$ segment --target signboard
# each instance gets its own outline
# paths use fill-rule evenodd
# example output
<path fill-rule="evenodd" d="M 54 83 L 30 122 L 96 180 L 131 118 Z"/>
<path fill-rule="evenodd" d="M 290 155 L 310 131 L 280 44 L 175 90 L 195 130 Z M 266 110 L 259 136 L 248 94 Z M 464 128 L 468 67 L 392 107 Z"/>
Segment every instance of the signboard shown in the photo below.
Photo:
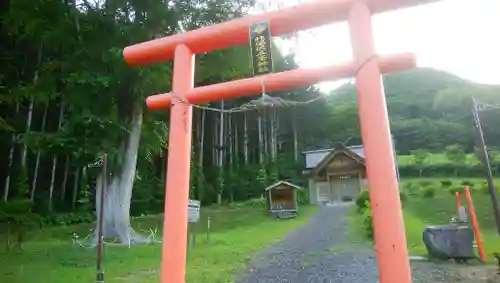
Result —
<path fill-rule="evenodd" d="M 189 200 L 188 205 L 188 222 L 191 223 L 196 223 L 199 221 L 200 215 L 200 201 L 194 200 Z"/>
<path fill-rule="evenodd" d="M 271 39 L 270 26 L 268 22 L 259 22 L 251 24 L 250 29 L 250 45 L 254 76 L 266 74 L 273 72 L 273 65 L 271 49 Z"/>

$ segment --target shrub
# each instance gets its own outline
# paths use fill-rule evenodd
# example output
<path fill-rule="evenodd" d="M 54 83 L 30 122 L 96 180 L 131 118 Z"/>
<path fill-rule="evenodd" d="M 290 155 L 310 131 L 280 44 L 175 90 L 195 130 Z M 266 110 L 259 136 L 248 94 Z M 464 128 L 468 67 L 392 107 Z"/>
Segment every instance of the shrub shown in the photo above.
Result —
<path fill-rule="evenodd" d="M 432 181 L 424 180 L 425 181 L 420 181 L 419 183 L 420 187 L 426 187 L 434 184 L 433 183 Z"/>
<path fill-rule="evenodd" d="M 371 210 L 370 203 L 367 201 L 364 206 L 364 208 L 362 214 L 363 228 L 365 232 L 365 234 L 368 238 L 373 239 L 374 234 L 373 221 L 371 213 Z"/>
<path fill-rule="evenodd" d="M 489 187 L 488 182 L 477 183 L 474 189 L 475 190 L 476 190 L 482 194 L 486 194 L 485 195 L 489 194 Z"/>
<path fill-rule="evenodd" d="M 30 200 L 24 199 L 14 199 L 7 202 L 0 202 L 0 224 L 5 227 L 6 234 L 7 248 L 11 248 L 10 237 L 15 236 L 16 240 L 15 245 L 22 247 L 23 242 L 24 242 L 29 231 L 31 231 L 40 226 L 41 220 L 39 215 L 32 213 L 33 204 Z"/>
<path fill-rule="evenodd" d="M 369 192 L 369 191 L 367 188 L 360 193 L 356 199 L 356 204 L 358 213 L 364 213 L 364 210 L 367 208 L 366 203 L 370 203 Z M 405 193 L 401 191 L 400 192 L 399 194 L 402 206 L 403 206 L 405 201 L 406 201 L 407 197 L 406 193 Z"/>
<path fill-rule="evenodd" d="M 400 200 L 402 205 L 403 206 L 407 198 L 407 194 L 403 191 L 400 191 L 399 196 L 400 196 Z"/>
<path fill-rule="evenodd" d="M 463 180 L 461 183 L 461 185 L 466 186 L 471 186 L 469 187 L 473 186 L 473 182 L 472 182 L 468 180 Z"/>
<path fill-rule="evenodd" d="M 43 224 L 58 226 L 74 225 L 76 224 L 91 223 L 96 220 L 95 214 L 89 212 L 85 213 L 67 213 L 55 214 L 43 217 L 42 220 Z"/>
<path fill-rule="evenodd" d="M 237 203 L 232 203 L 231 206 L 236 207 L 245 207 L 260 208 L 264 208 L 267 206 L 266 201 L 267 199 L 263 197 L 261 198 L 254 198 L 247 200 L 243 202 Z"/>
<path fill-rule="evenodd" d="M 441 180 L 440 182 L 442 187 L 450 187 L 452 185 L 452 181 L 448 180 Z"/>
<path fill-rule="evenodd" d="M 481 194 L 488 195 L 489 193 L 489 187 L 488 182 L 480 182 L 482 183 L 478 183 L 477 186 L 473 189 L 476 190 Z M 497 193 L 497 195 L 500 191 L 499 187 L 500 185 L 500 184 L 494 184 L 495 190 Z"/>
<path fill-rule="evenodd" d="M 370 202 L 369 197 L 369 191 L 368 189 L 364 189 L 358 196 L 356 199 L 355 204 L 356 202 L 357 210 L 360 214 L 361 213 L 366 209 L 366 205 L 367 201 L 368 203 Z"/>
<path fill-rule="evenodd" d="M 458 192 L 459 193 L 463 193 L 464 191 L 464 189 L 462 185 L 454 185 L 452 186 L 451 186 L 447 189 L 450 194 L 454 195 Z"/>
<path fill-rule="evenodd" d="M 420 187 L 419 186 L 417 183 L 408 182 L 404 184 L 403 188 L 407 195 L 413 196 L 417 195 Z"/>
<path fill-rule="evenodd" d="M 306 205 L 310 203 L 308 192 L 308 190 L 307 189 L 297 190 L 297 201 L 299 205 Z"/>
<path fill-rule="evenodd" d="M 423 187 L 421 190 L 421 195 L 425 198 L 431 198 L 435 197 L 437 190 L 435 186 L 430 185 Z"/>

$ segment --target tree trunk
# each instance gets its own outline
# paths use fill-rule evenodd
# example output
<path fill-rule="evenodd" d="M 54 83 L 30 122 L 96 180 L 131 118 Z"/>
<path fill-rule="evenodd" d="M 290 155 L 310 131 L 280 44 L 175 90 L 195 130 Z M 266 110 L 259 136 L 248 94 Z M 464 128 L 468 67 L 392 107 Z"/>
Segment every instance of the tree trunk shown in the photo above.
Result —
<path fill-rule="evenodd" d="M 123 149 L 124 159 L 123 166 L 109 178 L 106 186 L 103 216 L 103 237 L 117 239 L 122 243 L 143 243 L 150 240 L 135 232 L 131 226 L 130 221 L 130 206 L 137 165 L 138 150 L 140 139 L 143 115 L 143 111 L 142 106 L 136 105 L 133 112 L 133 117 L 131 125 L 131 130 Z M 99 175 L 96 186 L 96 215 L 100 216 L 100 196 L 102 188 L 102 180 L 103 176 Z M 98 225 L 96 229 L 95 240 L 97 239 Z"/>
<path fill-rule="evenodd" d="M 293 136 L 294 154 L 294 160 L 297 161 L 298 161 L 299 155 L 298 148 L 298 141 L 297 126 L 296 113 L 296 109 L 297 108 L 293 107 L 292 128 L 293 132 Z"/>
<path fill-rule="evenodd" d="M 30 132 L 32 120 L 33 111 L 34 107 L 34 97 L 32 97 L 29 104 L 28 109 L 27 117 L 26 121 L 25 132 L 26 133 Z M 21 156 L 21 166 L 26 169 L 27 149 L 27 145 L 25 142 L 22 147 Z M 38 79 L 38 70 L 36 70 L 35 72 L 34 81 L 34 85 Z"/>
<path fill-rule="evenodd" d="M 42 152 L 38 151 L 36 157 L 34 172 L 31 189 L 31 191 L 30 198 L 32 202 L 34 199 L 36 188 L 38 177 L 39 167 L 40 163 L 41 153 Z M 42 135 L 45 131 L 47 114 L 48 112 L 48 104 L 47 104 L 44 111 L 41 129 L 41 130 Z"/>
<path fill-rule="evenodd" d="M 61 202 L 64 202 L 65 198 L 67 182 L 69 172 L 70 154 L 66 155 L 65 165 L 64 172 L 63 180 L 61 186 Z"/>
<path fill-rule="evenodd" d="M 268 162 L 269 152 L 268 133 L 268 123 L 266 110 L 268 109 L 264 108 L 262 112 L 262 128 L 263 148 L 263 164 Z"/>
<path fill-rule="evenodd" d="M 72 211 L 74 212 L 76 208 L 76 204 L 78 196 L 78 193 L 80 170 L 78 167 L 74 173 L 73 193 L 72 196 Z M 86 175 L 85 174 L 85 167 L 84 166 L 82 176 Z"/>
<path fill-rule="evenodd" d="M 220 119 L 219 144 L 218 165 L 219 169 L 218 176 L 220 181 L 218 185 L 219 185 L 217 196 L 217 204 L 221 206 L 222 200 L 222 195 L 224 188 L 223 164 L 224 152 L 223 148 L 224 144 L 224 113 L 220 111 Z M 222 99 L 221 104 L 221 109 L 224 109 L 224 102 Z"/>
<path fill-rule="evenodd" d="M 200 174 L 203 174 L 203 158 L 204 148 L 205 128 L 205 124 L 206 112 L 203 110 L 201 110 L 200 131 L 199 146 L 198 165 L 200 172 L 201 170 Z M 199 176 L 197 182 L 198 195 L 198 199 L 201 201 L 203 198 L 203 181 L 201 177 L 202 176 Z"/>
<path fill-rule="evenodd" d="M 16 135 L 14 132 L 11 137 L 11 146 L 9 151 L 8 160 L 8 173 L 5 180 L 4 188 L 3 201 L 7 202 L 8 200 L 9 193 L 10 189 L 10 184 L 12 173 L 14 154 L 15 147 L 16 141 Z M 20 105 L 19 101 L 16 104 L 16 110 L 15 115 L 18 116 Z"/>
<path fill-rule="evenodd" d="M 248 151 L 248 147 L 249 139 L 248 134 L 247 115 L 245 111 L 244 113 L 244 145 L 243 143 L 244 149 L 244 164 L 247 165 L 248 165 L 249 161 Z"/>
<path fill-rule="evenodd" d="M 233 120 L 231 115 L 228 115 L 228 135 L 229 163 L 229 167 L 230 175 L 231 177 L 229 181 L 231 182 L 235 181 L 233 180 L 234 168 L 234 157 L 233 144 L 234 140 L 233 137 L 234 133 L 233 124 Z M 228 188 L 229 190 L 229 201 L 230 203 L 234 202 L 234 198 L 233 185 L 232 182 Z"/>
<path fill-rule="evenodd" d="M 271 136 L 270 141 L 271 151 L 270 149 L 271 154 L 271 158 L 272 162 L 275 162 L 277 158 L 277 123 L 276 112 L 275 108 L 271 108 L 270 111 L 270 118 L 271 122 L 270 131 L 270 136 Z"/>
<path fill-rule="evenodd" d="M 213 149 L 212 154 L 213 158 L 212 160 L 213 164 L 215 167 L 218 166 L 219 162 L 218 160 L 219 154 L 219 148 L 218 150 L 219 142 L 219 134 L 218 134 L 220 129 L 219 126 L 220 121 L 220 117 L 214 117 L 215 124 L 214 122 L 213 126 L 214 124 L 213 141 Z"/>
<path fill-rule="evenodd" d="M 32 96 L 29 104 L 26 122 L 25 131 L 27 133 L 30 131 L 31 127 L 33 113 L 34 105 L 34 100 L 35 102 L 34 96 Z M 41 63 L 42 55 L 42 46 L 39 46 L 37 54 L 37 59 L 36 68 L 33 77 L 33 85 L 36 86 L 39 78 L 39 71 Z M 23 146 L 21 154 L 21 167 L 26 168 L 27 151 L 27 147 L 26 142 Z"/>
<path fill-rule="evenodd" d="M 261 164 L 261 166 L 264 162 L 264 151 L 263 132 L 262 117 L 262 113 L 263 112 L 259 111 L 258 116 L 258 134 L 259 152 L 259 164 Z"/>
<path fill-rule="evenodd" d="M 55 184 L 55 176 L 57 165 L 57 155 L 54 155 L 52 161 L 51 178 L 49 190 L 49 211 L 51 212 L 53 208 L 53 195 Z M 58 127 L 57 131 L 59 131 L 62 125 L 63 120 L 64 116 L 64 105 L 61 100 L 59 118 L 58 123 Z"/>

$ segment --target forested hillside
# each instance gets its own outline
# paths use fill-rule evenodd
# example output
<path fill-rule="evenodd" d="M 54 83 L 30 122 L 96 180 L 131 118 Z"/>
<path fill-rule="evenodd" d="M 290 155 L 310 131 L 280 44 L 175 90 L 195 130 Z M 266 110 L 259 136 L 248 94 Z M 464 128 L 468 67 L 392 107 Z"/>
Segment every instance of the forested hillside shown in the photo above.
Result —
<path fill-rule="evenodd" d="M 98 163 L 104 153 L 109 155 L 108 197 L 121 205 L 114 207 L 112 202 L 106 204 L 118 222 L 128 223 L 128 212 L 131 198 L 133 214 L 163 211 L 166 146 L 168 139 L 168 112 L 151 112 L 144 107 L 145 97 L 151 94 L 171 91 L 171 63 L 159 64 L 153 67 L 133 69 L 124 64 L 121 51 L 124 46 L 153 38 L 180 32 L 180 26 L 188 30 L 241 16 L 253 2 L 244 0 L 222 1 L 128 1 L 124 0 L 84 1 L 17 0 L 2 2 L 0 29 L 0 174 L 3 201 L 29 200 L 35 212 L 46 215 L 58 213 L 86 213 L 94 210 L 95 195 L 102 177 Z M 360 143 L 354 87 L 347 84 L 313 103 L 232 113 L 195 108 L 193 122 L 193 146 L 191 196 L 207 204 L 237 201 L 261 196 L 263 187 L 279 179 L 288 179 L 303 185 L 301 150 L 327 147 L 350 138 L 349 144 Z M 470 96 L 475 95 L 483 102 L 500 103 L 500 87 L 477 85 L 448 74 L 426 68 L 384 76 L 392 129 L 399 154 L 409 154 L 419 149 L 439 153 L 447 146 L 456 145 L 464 152 L 473 152 L 473 140 L 470 113 Z M 252 72 L 248 47 L 241 47 L 196 56 L 196 85 L 204 85 L 250 76 Z M 500 117 L 500 110 L 482 113 L 487 141 L 500 147 L 500 129 L 495 126 Z M 313 87 L 270 94 L 292 101 L 307 101 L 322 95 Z M 292 55 L 282 56 L 275 49 L 274 60 L 277 71 L 297 68 Z M 212 103 L 211 108 L 232 109 L 258 97 Z"/>
<path fill-rule="evenodd" d="M 479 102 L 491 104 L 500 104 L 500 86 L 479 85 L 462 79 L 451 74 L 431 69 L 422 68 L 383 76 L 392 132 L 397 144 L 397 150 L 399 154 L 408 154 L 415 149 L 422 149 L 438 153 L 442 152 L 446 146 L 456 144 L 463 150 L 472 153 L 474 141 L 471 111 L 472 103 L 471 97 L 474 96 Z M 356 113 L 356 98 L 354 86 L 347 85 L 333 91 L 329 100 L 332 126 L 338 135 L 334 139 L 345 139 L 345 136 L 351 135 L 354 139 L 359 139 L 359 128 Z M 481 112 L 481 118 L 486 138 L 490 146 L 496 147 L 500 146 L 500 130 L 496 124 L 500 117 L 500 110 L 493 110 Z"/>

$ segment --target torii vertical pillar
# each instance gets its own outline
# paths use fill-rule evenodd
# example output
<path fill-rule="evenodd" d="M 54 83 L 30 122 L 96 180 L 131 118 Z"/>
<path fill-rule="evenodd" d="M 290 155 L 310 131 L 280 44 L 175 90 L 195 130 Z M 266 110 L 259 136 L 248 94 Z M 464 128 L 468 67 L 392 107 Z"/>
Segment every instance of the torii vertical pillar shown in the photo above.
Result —
<path fill-rule="evenodd" d="M 364 149 L 367 174 L 369 180 L 371 208 L 373 219 L 375 247 L 379 270 L 380 282 L 397 283 L 412 283 L 406 240 L 397 176 L 395 168 L 394 155 L 384 91 L 379 64 L 373 59 L 375 52 L 372 30 L 371 13 L 368 7 L 362 3 L 357 3 L 351 7 L 348 19 L 350 30 L 353 58 L 360 68 L 356 76 L 357 93 L 361 131 Z"/>
<path fill-rule="evenodd" d="M 188 218 L 188 208 L 192 135 L 192 106 L 186 102 L 188 93 L 193 89 L 194 81 L 194 56 L 191 50 L 181 43 L 175 47 L 174 59 L 172 91 L 175 95 L 172 100 L 169 135 L 169 149 L 168 162 L 166 176 L 165 207 L 162 248 L 163 256 L 161 278 L 161 283 L 180 282 L 185 282 L 186 268 L 186 257 Z"/>

